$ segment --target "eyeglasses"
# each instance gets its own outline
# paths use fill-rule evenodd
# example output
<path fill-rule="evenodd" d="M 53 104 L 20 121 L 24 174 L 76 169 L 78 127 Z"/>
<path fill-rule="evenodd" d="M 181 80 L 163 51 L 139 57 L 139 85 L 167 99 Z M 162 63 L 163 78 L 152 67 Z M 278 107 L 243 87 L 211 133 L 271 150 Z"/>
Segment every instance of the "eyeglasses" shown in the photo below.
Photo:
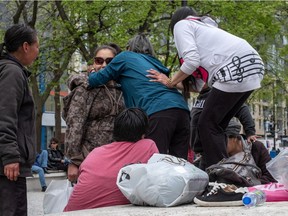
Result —
<path fill-rule="evenodd" d="M 108 64 L 114 59 L 112 58 L 108 58 L 104 59 L 101 57 L 95 57 L 94 59 L 94 63 L 97 65 L 102 65 L 104 62 L 105 60 L 106 64 Z"/>

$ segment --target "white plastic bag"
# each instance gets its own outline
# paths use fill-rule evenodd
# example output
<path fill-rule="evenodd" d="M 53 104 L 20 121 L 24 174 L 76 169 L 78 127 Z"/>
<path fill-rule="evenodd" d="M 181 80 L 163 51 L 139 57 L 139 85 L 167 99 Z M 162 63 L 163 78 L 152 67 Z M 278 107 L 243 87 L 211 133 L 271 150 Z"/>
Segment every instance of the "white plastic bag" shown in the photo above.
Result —
<path fill-rule="evenodd" d="M 71 182 L 67 179 L 68 180 L 52 180 L 50 184 L 48 186 L 45 192 L 43 202 L 43 206 L 44 214 L 57 213 L 63 212 L 64 209 L 68 202 L 70 196 L 73 190 L 73 187 Z"/>
<path fill-rule="evenodd" d="M 208 183 L 208 177 L 207 173 L 194 166 L 186 160 L 169 155 L 161 154 L 154 154 L 150 159 L 147 164 L 133 164 L 123 167 L 119 172 L 117 178 L 117 185 L 126 198 L 133 204 L 138 205 L 144 205 L 164 207 L 169 207 L 191 202 L 196 195 L 200 195 L 204 190 Z"/>
<path fill-rule="evenodd" d="M 288 186 L 288 168 L 287 170 L 288 164 L 288 150 L 287 148 L 283 150 L 278 154 L 278 155 L 267 163 L 266 166 L 267 169 L 273 177 L 277 182 L 286 186 L 287 188 Z"/>

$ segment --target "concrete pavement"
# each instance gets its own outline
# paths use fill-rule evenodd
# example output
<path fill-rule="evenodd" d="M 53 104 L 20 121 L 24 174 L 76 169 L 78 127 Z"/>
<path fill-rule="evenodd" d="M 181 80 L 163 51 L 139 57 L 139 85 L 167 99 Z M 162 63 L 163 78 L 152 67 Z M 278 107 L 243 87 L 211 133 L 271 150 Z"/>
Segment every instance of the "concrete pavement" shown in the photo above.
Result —
<path fill-rule="evenodd" d="M 279 203 L 265 203 L 265 205 L 248 209 L 243 206 L 239 207 L 198 207 L 194 204 L 175 207 L 164 208 L 152 207 L 144 207 L 128 205 L 123 206 L 109 207 L 94 209 L 55 214 L 49 214 L 49 216 L 99 216 L 163 216 L 261 216 L 288 216 L 288 202 L 283 203 L 277 202 Z"/>
<path fill-rule="evenodd" d="M 248 209 L 243 206 L 237 207 L 199 207 L 194 204 L 182 205 L 183 206 L 165 208 L 153 207 L 147 207 L 128 205 L 108 207 L 86 210 L 77 211 L 61 213 L 53 214 L 47 214 L 47 216 L 114 216 L 179 216 L 199 216 L 265 216 L 288 216 L 288 202 L 267 203 L 268 202 L 261 206 Z M 43 201 L 44 193 L 39 191 L 28 191 L 28 216 L 39 216 L 44 215 L 43 210 Z"/>
<path fill-rule="evenodd" d="M 165 208 L 155 207 L 146 207 L 129 205 L 108 207 L 86 210 L 77 211 L 53 214 L 47 214 L 47 216 L 108 216 L 169 216 L 189 216 L 203 216 L 265 216 L 288 216 L 288 202 L 277 202 L 275 203 L 267 202 L 262 206 L 256 207 L 248 209 L 243 206 L 237 207 L 199 207 L 194 204 L 190 204 L 174 207 Z M 34 178 L 27 179 L 28 199 L 28 216 L 40 216 L 44 215 L 43 210 L 43 202 L 44 194 L 41 190 L 39 180 L 36 175 Z M 46 175 L 46 180 L 48 185 L 52 179 L 62 179 L 66 178 L 66 175 L 62 173 L 56 173 Z"/>
<path fill-rule="evenodd" d="M 27 197 L 28 201 L 28 216 L 40 216 L 44 215 L 43 210 L 43 204 L 44 192 L 39 191 L 42 190 L 40 189 L 37 191 L 28 191 Z"/>

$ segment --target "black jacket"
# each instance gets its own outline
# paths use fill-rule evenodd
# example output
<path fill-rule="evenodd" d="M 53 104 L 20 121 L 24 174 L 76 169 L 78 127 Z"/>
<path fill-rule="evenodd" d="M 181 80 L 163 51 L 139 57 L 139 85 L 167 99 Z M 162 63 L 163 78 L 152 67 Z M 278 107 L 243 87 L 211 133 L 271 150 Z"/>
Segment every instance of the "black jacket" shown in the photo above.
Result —
<path fill-rule="evenodd" d="M 192 108 L 190 113 L 191 117 L 191 147 L 195 152 L 200 153 L 203 151 L 202 146 L 199 139 L 198 130 L 198 121 L 201 113 L 203 109 L 203 107 L 211 89 L 210 88 L 206 88 L 200 92 L 195 103 Z M 255 124 L 248 107 L 245 103 L 239 109 L 235 115 L 235 117 L 239 119 L 239 120 L 243 126 L 245 133 L 246 137 L 248 137 L 252 135 L 255 135 L 256 132 L 255 128 Z"/>
<path fill-rule="evenodd" d="M 31 166 L 33 165 L 36 155 L 35 113 L 33 98 L 28 85 L 28 80 L 29 72 L 16 60 L 8 56 L 0 57 L 0 175 L 4 175 L 4 165 L 12 163 L 20 162 L 20 177 L 26 177 L 31 175 Z"/>
<path fill-rule="evenodd" d="M 266 184 L 272 182 L 276 182 L 276 181 L 269 172 L 266 167 L 266 165 L 271 159 L 271 158 L 268 151 L 263 143 L 259 141 L 256 141 L 252 143 L 252 146 L 251 153 L 254 159 L 257 166 L 261 169 L 262 173 L 262 174 L 260 178 L 261 184 Z"/>
<path fill-rule="evenodd" d="M 56 150 L 50 149 L 46 150 L 48 151 L 48 167 L 51 168 L 56 168 L 60 165 L 58 164 L 62 164 L 61 161 L 62 160 L 64 159 L 64 155 L 61 150 L 57 149 Z"/>

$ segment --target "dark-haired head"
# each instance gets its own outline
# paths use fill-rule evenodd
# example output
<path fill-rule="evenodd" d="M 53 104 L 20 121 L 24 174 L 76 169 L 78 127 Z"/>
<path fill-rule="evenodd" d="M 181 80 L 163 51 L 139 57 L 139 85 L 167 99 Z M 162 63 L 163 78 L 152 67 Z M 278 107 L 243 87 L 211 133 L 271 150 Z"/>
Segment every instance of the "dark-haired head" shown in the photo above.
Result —
<path fill-rule="evenodd" d="M 138 108 L 128 108 L 121 112 L 116 118 L 114 124 L 113 138 L 114 140 L 119 142 L 120 141 L 135 142 L 141 139 L 142 139 L 143 135 L 145 135 L 148 129 L 148 117 L 144 111 Z"/>
<path fill-rule="evenodd" d="M 115 57 L 118 53 L 117 50 L 113 47 L 109 45 L 104 45 L 97 47 L 94 53 L 95 57 L 99 51 L 105 49 L 107 49 L 111 51 L 114 55 Z"/>
<path fill-rule="evenodd" d="M 154 56 L 155 56 L 154 50 L 152 45 L 148 38 L 143 34 L 138 34 L 140 35 L 137 35 L 128 41 L 127 48 L 130 52 L 131 51 L 138 53 L 147 54 Z"/>
<path fill-rule="evenodd" d="M 57 138 L 53 137 L 50 139 L 50 142 L 49 147 L 51 148 L 55 148 L 58 149 L 59 140 Z M 56 145 L 54 146 L 52 147 L 52 145 Z"/>
<path fill-rule="evenodd" d="M 175 26 L 177 22 L 186 18 L 189 16 L 198 16 L 198 14 L 193 8 L 189 7 L 182 7 L 178 9 L 177 9 L 172 16 L 170 24 L 171 30 L 173 34 L 174 25 Z"/>
<path fill-rule="evenodd" d="M 18 24 L 14 25 L 7 30 L 4 37 L 4 44 L 6 52 L 11 53 L 17 51 L 19 47 L 20 47 L 26 42 L 30 45 L 36 42 L 37 42 L 38 38 L 37 39 L 37 34 L 36 30 L 26 25 L 22 24 Z M 0 49 L 0 53 L 1 55 L 3 50 L 3 46 L 1 50 Z"/>

